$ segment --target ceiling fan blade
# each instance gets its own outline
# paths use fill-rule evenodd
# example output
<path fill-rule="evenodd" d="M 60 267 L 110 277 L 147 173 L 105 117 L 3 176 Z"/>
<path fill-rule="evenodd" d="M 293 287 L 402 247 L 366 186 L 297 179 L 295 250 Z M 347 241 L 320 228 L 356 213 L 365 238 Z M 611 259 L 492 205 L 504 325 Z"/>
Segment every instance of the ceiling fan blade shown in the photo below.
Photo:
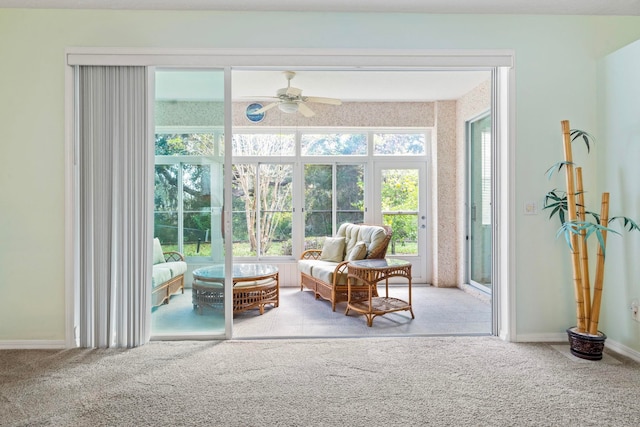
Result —
<path fill-rule="evenodd" d="M 258 110 L 254 111 L 253 114 L 259 114 L 263 113 L 279 104 L 279 102 L 274 102 L 272 103 L 267 105 Z"/>
<path fill-rule="evenodd" d="M 303 103 L 298 103 L 298 111 L 304 116 L 308 118 L 314 116 L 315 114 L 310 108 Z"/>
<path fill-rule="evenodd" d="M 338 99 L 334 98 L 318 97 L 309 96 L 311 97 L 305 97 L 302 99 L 306 102 L 310 102 L 326 104 L 335 105 L 342 105 L 342 101 Z"/>
<path fill-rule="evenodd" d="M 252 96 L 246 95 L 248 96 L 242 96 L 238 98 L 241 99 L 245 99 L 249 100 L 249 99 L 253 100 L 272 99 L 278 99 L 280 98 L 276 96 L 262 95 L 250 95 Z"/>
<path fill-rule="evenodd" d="M 301 95 L 302 91 L 301 89 L 293 87 L 287 87 L 285 93 L 288 96 L 297 97 Z"/>

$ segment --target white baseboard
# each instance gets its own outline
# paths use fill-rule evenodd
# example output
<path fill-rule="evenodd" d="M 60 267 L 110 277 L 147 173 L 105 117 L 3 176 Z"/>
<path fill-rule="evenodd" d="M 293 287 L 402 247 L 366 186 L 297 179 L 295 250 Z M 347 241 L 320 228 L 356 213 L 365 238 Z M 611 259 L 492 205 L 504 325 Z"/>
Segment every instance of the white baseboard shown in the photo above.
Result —
<path fill-rule="evenodd" d="M 568 343 L 567 333 L 551 333 L 549 334 L 523 334 L 517 335 L 515 342 L 561 342 Z M 640 352 L 635 350 L 609 338 L 608 337 L 605 343 L 605 347 L 619 354 L 630 358 L 640 363 Z"/>
<path fill-rule="evenodd" d="M 14 341 L 0 341 L 0 349 L 4 350 L 9 349 L 53 349 L 64 349 L 66 348 L 64 340 L 16 340 Z"/>
<path fill-rule="evenodd" d="M 514 342 L 551 342 L 555 343 L 560 342 L 568 342 L 567 333 L 566 332 L 562 333 L 552 333 L 530 334 L 517 334 Z"/>
<path fill-rule="evenodd" d="M 605 347 L 617 353 L 630 358 L 637 362 L 640 362 L 640 352 L 630 348 L 616 341 L 614 341 L 608 338 L 605 343 Z"/>

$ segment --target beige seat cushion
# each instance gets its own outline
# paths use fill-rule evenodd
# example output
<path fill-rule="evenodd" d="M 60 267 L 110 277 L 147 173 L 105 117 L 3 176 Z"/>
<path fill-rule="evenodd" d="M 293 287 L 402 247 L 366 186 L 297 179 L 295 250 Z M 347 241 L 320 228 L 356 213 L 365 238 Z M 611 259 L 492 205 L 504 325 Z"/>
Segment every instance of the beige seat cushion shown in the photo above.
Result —
<path fill-rule="evenodd" d="M 172 277 L 171 269 L 162 265 L 157 265 L 153 267 L 152 274 L 152 288 L 154 288 L 165 283 L 170 280 L 173 276 Z"/>
<path fill-rule="evenodd" d="M 276 280 L 272 278 L 266 278 L 268 279 L 264 279 L 253 281 L 245 281 L 237 282 L 234 286 L 235 289 L 249 288 L 251 287 L 262 286 L 266 287 L 273 286 L 276 284 Z"/>
<path fill-rule="evenodd" d="M 187 271 L 187 266 L 186 262 L 182 261 L 172 261 L 170 262 L 166 262 L 160 266 L 171 269 L 172 277 L 174 277 L 183 274 Z"/>
<path fill-rule="evenodd" d="M 309 276 L 312 276 L 312 268 L 314 264 L 315 264 L 317 260 L 299 260 L 297 264 L 298 264 L 298 270 L 303 273 L 304 273 Z"/>
<path fill-rule="evenodd" d="M 316 260 L 312 267 L 312 277 L 313 277 L 322 281 L 329 284 L 333 283 L 334 274 L 335 274 L 336 263 Z M 345 272 L 343 273 L 339 273 L 338 272 L 339 276 L 337 280 L 337 284 L 342 285 L 347 285 L 347 273 Z"/>
<path fill-rule="evenodd" d="M 175 277 L 185 273 L 187 270 L 187 266 L 186 262 L 182 261 L 177 261 L 173 262 L 166 262 L 155 264 L 152 268 L 152 289 L 166 282 Z"/>

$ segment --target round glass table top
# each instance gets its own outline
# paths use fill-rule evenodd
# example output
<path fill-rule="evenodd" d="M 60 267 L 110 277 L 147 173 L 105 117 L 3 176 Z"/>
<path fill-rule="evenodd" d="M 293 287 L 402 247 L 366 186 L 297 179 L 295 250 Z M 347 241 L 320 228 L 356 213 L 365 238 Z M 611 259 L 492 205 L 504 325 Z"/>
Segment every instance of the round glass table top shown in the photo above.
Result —
<path fill-rule="evenodd" d="M 377 269 L 382 269 L 392 267 L 404 267 L 412 264 L 408 261 L 397 259 L 363 259 L 365 260 L 351 261 L 348 263 L 358 268 Z"/>
<path fill-rule="evenodd" d="M 232 279 L 245 279 L 258 278 L 275 274 L 279 271 L 274 265 L 264 264 L 233 264 L 232 275 Z M 193 273 L 194 278 L 201 280 L 224 280 L 225 276 L 225 271 L 224 264 L 217 264 L 212 266 L 202 267 L 194 270 Z"/>

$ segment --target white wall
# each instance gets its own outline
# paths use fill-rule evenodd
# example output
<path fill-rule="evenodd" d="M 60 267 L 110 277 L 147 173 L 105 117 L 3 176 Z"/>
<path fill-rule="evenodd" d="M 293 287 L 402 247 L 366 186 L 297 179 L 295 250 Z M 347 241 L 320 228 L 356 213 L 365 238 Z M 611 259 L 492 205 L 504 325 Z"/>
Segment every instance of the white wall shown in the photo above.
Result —
<path fill-rule="evenodd" d="M 640 17 L 469 16 L 465 15 L 296 13 L 234 13 L 157 11 L 56 11 L 0 9 L 0 149 L 3 162 L 0 175 L 0 341 L 35 340 L 64 340 L 64 135 L 64 48 L 75 46 L 192 48 L 358 48 L 397 49 L 514 49 L 516 53 L 516 106 L 517 128 L 516 153 L 516 221 L 517 243 L 516 263 L 517 337 L 541 337 L 560 333 L 573 322 L 572 294 L 566 282 L 569 276 L 561 262 L 565 253 L 561 243 L 554 240 L 555 228 L 543 214 L 524 217 L 521 208 L 525 200 L 541 200 L 548 186 L 543 174 L 555 160 L 561 119 L 569 119 L 578 127 L 590 128 L 597 118 L 596 85 L 596 60 L 633 41 L 640 39 Z M 640 339 L 636 335 L 627 344 L 640 351 Z"/>
<path fill-rule="evenodd" d="M 597 159 L 599 184 L 596 189 L 598 194 L 604 191 L 610 192 L 610 214 L 630 217 L 640 222 L 640 41 L 637 41 L 605 57 L 599 65 L 599 86 L 598 109 L 601 126 L 600 137 L 596 145 L 595 155 Z M 608 233 L 603 306 L 600 328 L 608 337 L 623 346 L 638 350 L 640 339 L 640 323 L 632 321 L 630 307 L 632 300 L 640 300 L 640 232 L 633 232 L 618 236 Z"/>

